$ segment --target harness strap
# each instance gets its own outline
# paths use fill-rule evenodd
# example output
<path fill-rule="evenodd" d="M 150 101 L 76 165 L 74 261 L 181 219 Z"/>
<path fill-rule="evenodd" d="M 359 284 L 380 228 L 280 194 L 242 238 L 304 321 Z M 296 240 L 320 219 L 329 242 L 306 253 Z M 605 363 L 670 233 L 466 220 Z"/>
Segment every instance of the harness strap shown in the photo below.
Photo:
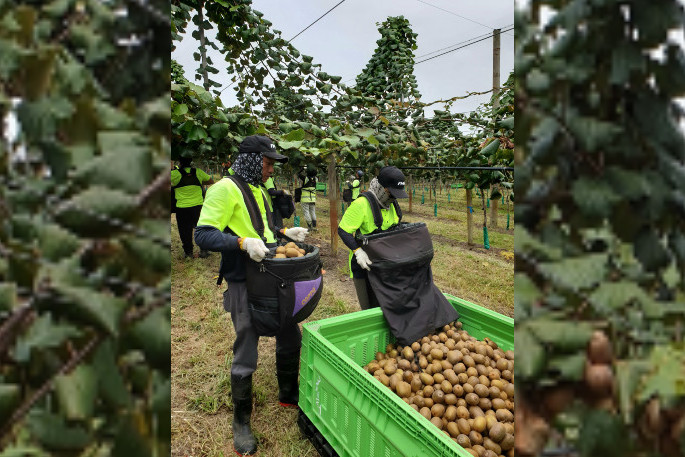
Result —
<path fill-rule="evenodd" d="M 265 228 L 259 207 L 255 198 L 248 184 L 238 176 L 232 175 L 227 178 L 234 182 L 241 191 L 253 226 L 262 240 L 266 243 L 266 237 L 264 236 Z M 270 230 L 275 234 L 276 230 L 273 224 L 273 217 L 264 193 L 260 190 L 262 196 L 267 217 L 267 222 Z"/>

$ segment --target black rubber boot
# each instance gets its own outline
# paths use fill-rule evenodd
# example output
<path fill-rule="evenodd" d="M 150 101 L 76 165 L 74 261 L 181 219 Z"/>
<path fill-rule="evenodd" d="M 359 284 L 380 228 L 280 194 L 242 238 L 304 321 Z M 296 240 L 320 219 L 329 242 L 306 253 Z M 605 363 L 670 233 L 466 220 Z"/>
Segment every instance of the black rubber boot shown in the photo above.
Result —
<path fill-rule="evenodd" d="M 234 417 L 232 426 L 234 439 L 234 451 L 239 455 L 253 455 L 257 450 L 257 445 L 256 440 L 251 430 L 250 421 L 252 409 L 252 376 L 240 377 L 231 375 L 232 390 L 232 394 L 234 406 Z"/>
<path fill-rule="evenodd" d="M 277 377 L 279 388 L 279 402 L 281 406 L 294 407 L 298 407 L 299 395 L 299 387 L 298 382 L 300 353 L 299 352 L 282 355 L 277 355 L 276 359 Z"/>
<path fill-rule="evenodd" d="M 312 228 L 312 224 L 309 222 L 307 222 L 307 225 L 310 230 Z"/>
<path fill-rule="evenodd" d="M 312 221 L 312 225 L 315 229 L 317 226 L 317 221 L 315 220 Z"/>

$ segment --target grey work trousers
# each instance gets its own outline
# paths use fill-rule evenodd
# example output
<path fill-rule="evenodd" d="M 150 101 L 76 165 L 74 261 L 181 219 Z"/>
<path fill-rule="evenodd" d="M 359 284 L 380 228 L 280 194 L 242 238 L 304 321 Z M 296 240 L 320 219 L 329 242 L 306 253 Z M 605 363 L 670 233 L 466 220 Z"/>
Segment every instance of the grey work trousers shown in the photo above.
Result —
<path fill-rule="evenodd" d="M 369 282 L 368 277 L 360 278 L 354 277 L 353 280 L 359 302 L 360 306 L 362 310 L 378 307 L 380 306 L 378 301 Z"/>
<path fill-rule="evenodd" d="M 230 312 L 236 335 L 233 351 L 234 356 L 231 368 L 231 375 L 242 377 L 251 375 L 257 369 L 259 336 L 253 327 L 248 306 L 247 288 L 245 282 L 229 282 L 227 288 L 224 292 L 223 305 L 225 310 Z M 302 338 L 299 324 L 295 323 L 281 329 L 276 336 L 276 357 L 300 352 Z"/>

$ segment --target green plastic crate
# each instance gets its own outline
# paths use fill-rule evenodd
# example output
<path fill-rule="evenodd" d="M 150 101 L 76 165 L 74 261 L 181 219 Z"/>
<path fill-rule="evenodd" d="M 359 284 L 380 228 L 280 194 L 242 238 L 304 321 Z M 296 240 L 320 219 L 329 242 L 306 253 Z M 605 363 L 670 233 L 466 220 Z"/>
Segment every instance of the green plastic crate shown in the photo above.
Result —
<path fill-rule="evenodd" d="M 409 457 L 472 456 L 362 368 L 375 357 L 376 351 L 384 352 L 386 345 L 394 340 L 380 309 L 375 308 L 308 323 L 304 325 L 300 375 L 300 408 L 340 457 L 384 457 L 405 456 Z M 445 294 L 450 303 L 457 309 L 464 329 L 478 339 L 489 337 L 504 350 L 514 349 L 514 323 L 512 319 L 462 299 Z"/>

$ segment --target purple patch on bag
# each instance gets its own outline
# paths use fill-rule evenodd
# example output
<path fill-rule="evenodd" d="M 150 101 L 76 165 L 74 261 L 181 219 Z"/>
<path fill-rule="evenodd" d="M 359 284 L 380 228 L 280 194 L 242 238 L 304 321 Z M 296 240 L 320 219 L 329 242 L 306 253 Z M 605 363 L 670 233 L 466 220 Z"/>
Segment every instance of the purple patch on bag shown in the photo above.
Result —
<path fill-rule="evenodd" d="M 294 283 L 295 293 L 295 304 L 293 312 L 293 317 L 308 303 L 318 290 L 321 284 L 321 276 L 313 280 L 299 281 Z"/>

